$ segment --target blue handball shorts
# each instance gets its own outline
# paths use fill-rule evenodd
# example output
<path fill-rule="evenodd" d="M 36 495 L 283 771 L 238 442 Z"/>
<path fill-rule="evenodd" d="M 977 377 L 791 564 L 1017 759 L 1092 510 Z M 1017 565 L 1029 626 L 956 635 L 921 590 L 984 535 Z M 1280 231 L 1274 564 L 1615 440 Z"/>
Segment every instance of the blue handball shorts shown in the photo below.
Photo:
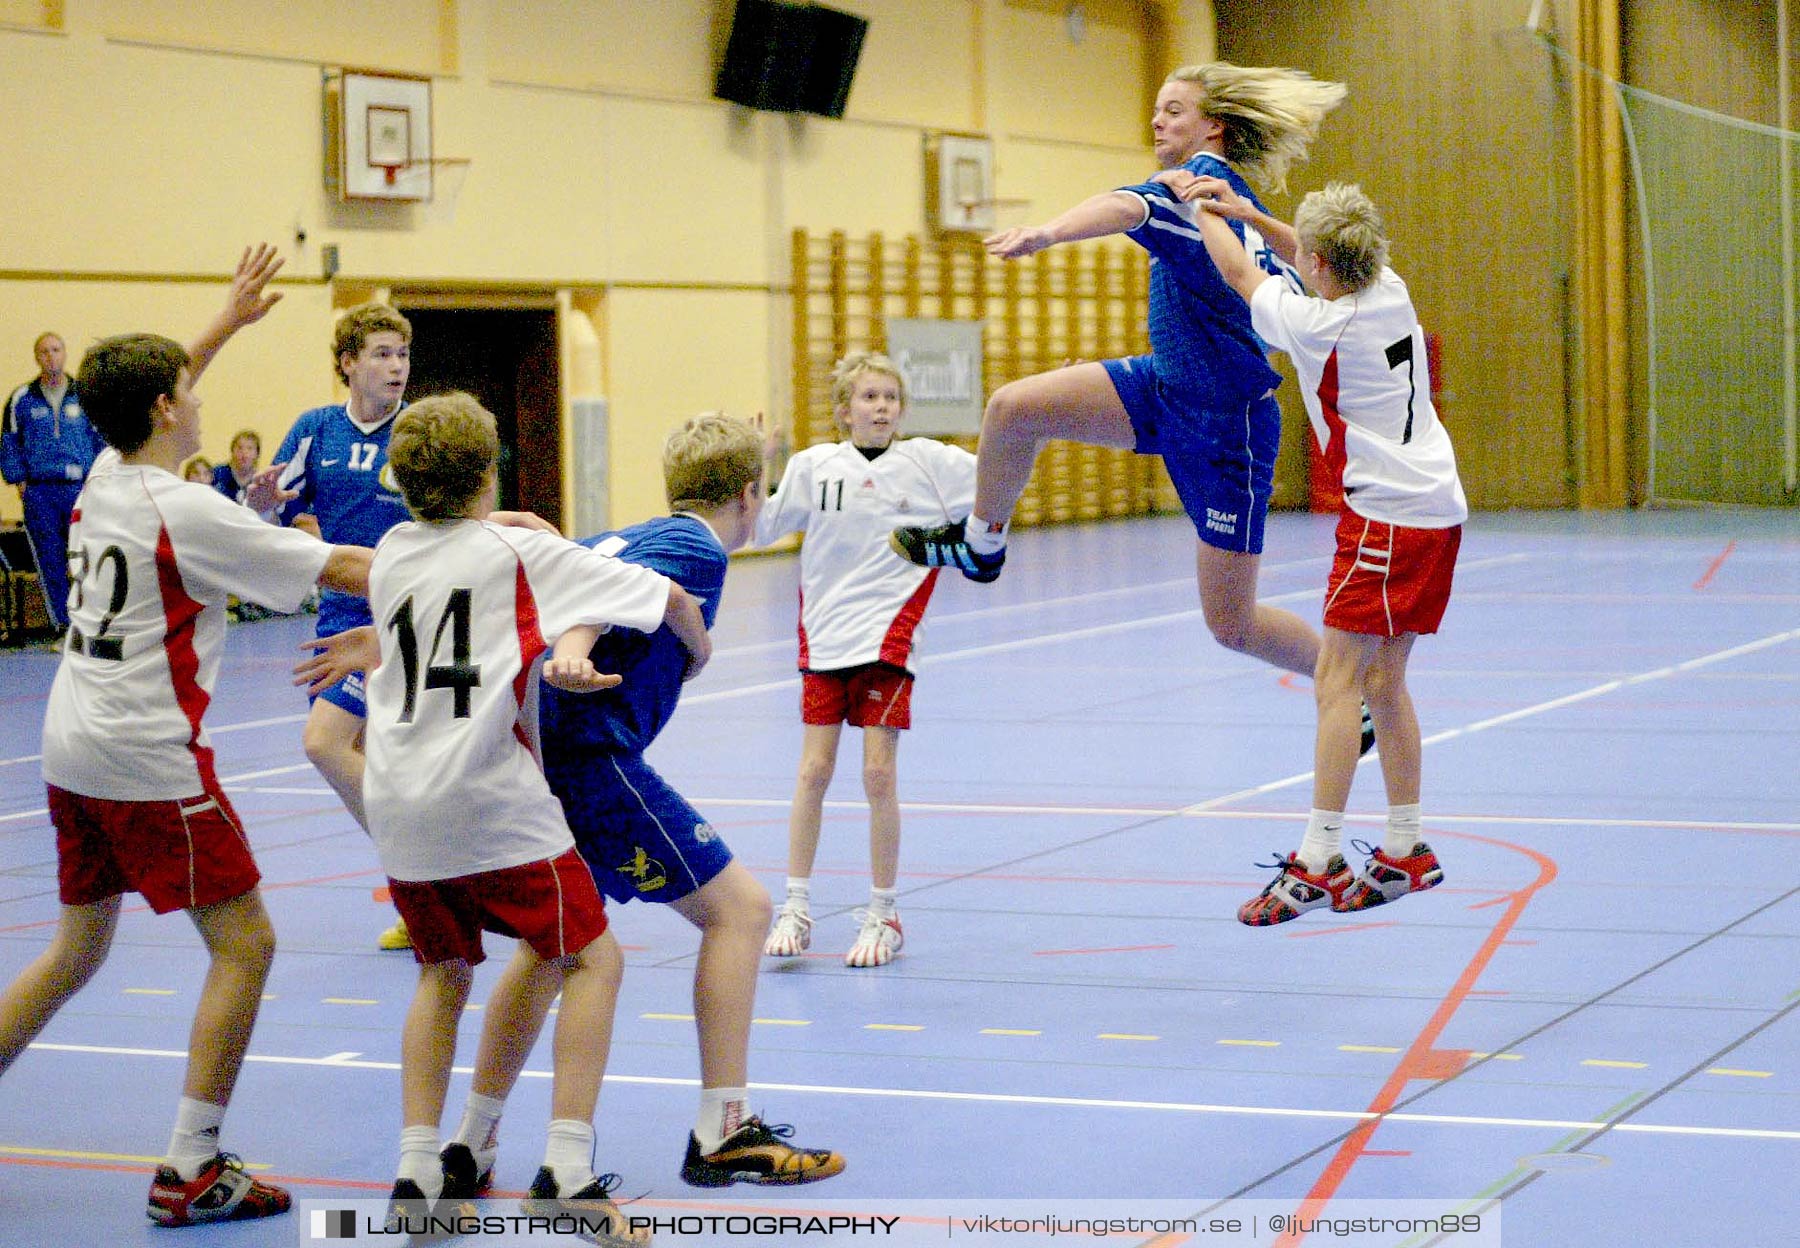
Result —
<path fill-rule="evenodd" d="M 357 600 L 360 610 L 344 611 L 339 603 L 328 599 L 321 604 L 321 611 L 315 633 L 321 640 L 372 623 L 366 605 Z M 364 675 L 354 673 L 308 700 L 324 700 L 359 718 L 367 719 L 367 711 Z"/>
<path fill-rule="evenodd" d="M 560 800 L 580 853 L 601 891 L 616 902 L 642 900 L 666 904 L 695 893 L 733 861 L 731 852 L 705 820 L 637 754 L 596 754 L 587 756 L 584 766 L 550 769 L 547 773 L 551 788 Z"/>
<path fill-rule="evenodd" d="M 1182 395 L 1160 381 L 1152 355 L 1104 361 L 1105 367 L 1130 418 L 1136 438 L 1136 453 L 1161 455 L 1176 491 L 1202 542 L 1231 552 L 1260 554 L 1280 437 L 1280 412 L 1271 392 L 1230 411 L 1203 411 L 1183 403 Z"/>

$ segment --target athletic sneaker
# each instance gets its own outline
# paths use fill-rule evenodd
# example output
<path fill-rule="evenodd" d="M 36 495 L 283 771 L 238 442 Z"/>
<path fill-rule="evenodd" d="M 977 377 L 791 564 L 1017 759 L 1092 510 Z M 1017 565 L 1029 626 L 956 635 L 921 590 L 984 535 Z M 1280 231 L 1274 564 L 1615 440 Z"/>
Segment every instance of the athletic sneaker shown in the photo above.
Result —
<path fill-rule="evenodd" d="M 384 1217 L 383 1230 L 388 1235 L 412 1235 L 409 1226 L 423 1226 L 433 1211 L 432 1203 L 413 1179 L 399 1177 L 394 1183 Z M 412 1236 L 414 1242 L 429 1236 Z"/>
<path fill-rule="evenodd" d="M 1339 912 L 1354 912 L 1368 909 L 1390 902 L 1408 894 L 1433 888 L 1443 881 L 1444 874 L 1437 858 L 1427 843 L 1418 841 L 1409 855 L 1397 859 L 1360 841 L 1352 841 L 1356 847 L 1370 855 L 1362 871 L 1347 890 L 1333 899 L 1332 908 Z"/>
<path fill-rule="evenodd" d="M 491 1189 L 497 1148 L 477 1150 L 462 1142 L 452 1142 L 444 1147 L 440 1154 L 444 1183 L 442 1195 L 446 1199 L 474 1199 L 487 1195 Z"/>
<path fill-rule="evenodd" d="M 1256 864 L 1261 867 L 1278 869 L 1277 875 L 1258 895 L 1242 905 L 1238 912 L 1238 921 L 1251 926 L 1268 926 L 1293 920 L 1306 911 L 1329 905 L 1336 910 L 1339 897 L 1354 883 L 1356 877 L 1342 855 L 1333 855 L 1323 873 L 1316 874 L 1306 871 L 1294 853 L 1275 862 Z"/>
<path fill-rule="evenodd" d="M 386 951 L 412 950 L 413 944 L 404 919 L 402 918 L 389 928 L 380 933 L 377 942 L 378 949 Z"/>
<path fill-rule="evenodd" d="M 598 1176 L 575 1192 L 567 1195 L 560 1194 L 551 1167 L 540 1168 L 530 1187 L 528 1197 L 520 1203 L 521 1212 L 528 1216 L 577 1219 L 579 1228 L 573 1232 L 580 1240 L 607 1248 L 637 1248 L 650 1242 L 650 1232 L 646 1229 L 635 1231 L 629 1228 L 626 1217 L 609 1195 L 620 1183 L 620 1176 L 610 1173 Z"/>
<path fill-rule="evenodd" d="M 764 955 L 772 957 L 796 957 L 810 947 L 812 923 L 808 910 L 790 902 L 785 904 L 777 911 L 771 932 L 765 944 Z"/>
<path fill-rule="evenodd" d="M 853 916 L 861 925 L 857 939 L 845 956 L 845 966 L 863 968 L 885 965 L 893 960 L 903 945 L 903 931 L 897 912 L 884 919 L 869 909 L 858 909 Z"/>
<path fill-rule="evenodd" d="M 1359 757 L 1367 755 L 1374 747 L 1376 743 L 1376 734 L 1371 713 L 1367 704 L 1363 703 L 1361 707 L 1361 719 L 1360 723 L 1361 731 Z"/>
<path fill-rule="evenodd" d="M 172 1166 L 158 1166 L 148 1198 L 147 1216 L 160 1226 L 177 1227 L 209 1222 L 254 1219 L 284 1213 L 292 1206 L 289 1191 L 252 1178 L 246 1173 L 238 1156 L 219 1152 L 192 1181 L 185 1181 Z"/>
<path fill-rule="evenodd" d="M 979 583 L 990 583 L 1000 576 L 1006 557 L 1005 547 L 991 554 L 978 553 L 971 548 L 966 539 L 965 521 L 934 527 L 905 527 L 892 530 L 888 542 L 892 550 L 912 563 L 929 568 L 951 567 L 961 571 L 966 578 Z"/>
<path fill-rule="evenodd" d="M 800 1149 L 785 1142 L 794 1129 L 786 1124 L 768 1126 L 758 1117 L 751 1118 L 711 1153 L 701 1153 L 697 1138 L 691 1134 L 680 1177 L 688 1184 L 700 1187 L 721 1187 L 740 1182 L 762 1185 L 792 1185 L 824 1180 L 844 1170 L 844 1158 L 834 1151 Z"/>

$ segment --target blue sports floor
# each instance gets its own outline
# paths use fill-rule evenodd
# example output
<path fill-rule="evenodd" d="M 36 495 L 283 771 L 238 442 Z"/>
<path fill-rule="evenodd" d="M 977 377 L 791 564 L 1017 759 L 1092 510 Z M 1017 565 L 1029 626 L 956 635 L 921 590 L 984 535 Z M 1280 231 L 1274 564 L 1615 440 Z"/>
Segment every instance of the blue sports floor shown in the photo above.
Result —
<path fill-rule="evenodd" d="M 900 887 L 908 946 L 892 967 L 850 971 L 840 961 L 868 883 L 856 733 L 847 733 L 814 887 L 814 953 L 762 973 L 751 1068 L 757 1108 L 849 1158 L 841 1178 L 793 1193 L 733 1189 L 733 1208 L 930 1198 L 1158 1198 L 1199 1211 L 1236 1196 L 1327 1212 L 1359 1199 L 1410 1197 L 1468 1209 L 1498 1197 L 1508 1246 L 1794 1243 L 1800 1207 L 1800 514 L 1479 515 L 1469 524 L 1445 631 L 1416 647 L 1411 678 L 1425 733 L 1425 825 L 1448 871 L 1444 887 L 1373 912 L 1248 930 L 1233 913 L 1267 878 L 1251 864 L 1297 844 L 1308 802 L 1313 714 L 1308 684 L 1222 650 L 1206 635 L 1192 583 L 1192 529 L 1179 517 L 1020 533 L 1005 577 L 989 588 L 947 577 L 932 607 L 900 780 L 906 818 Z M 372 850 L 300 753 L 303 699 L 285 675 L 310 619 L 235 626 L 211 721 L 227 785 L 251 829 L 281 946 L 224 1144 L 307 1199 L 384 1196 L 397 1154 L 399 1023 L 415 982 L 411 958 L 372 947 L 386 922 Z M 141 1212 L 150 1170 L 167 1139 L 203 956 L 188 923 L 128 911 L 111 961 L 0 1083 L 0 1245 L 293 1245 L 296 1219 L 172 1232 L 152 1230 Z M 782 556 L 738 563 L 715 634 L 718 651 L 652 757 L 776 892 L 785 872 L 785 820 L 800 738 L 793 653 L 796 561 Z M 676 1176 L 697 1093 L 689 994 L 695 934 L 673 913 L 635 904 L 612 912 L 629 961 L 600 1121 L 600 1163 L 650 1206 L 695 1196 Z M 9 977 L 43 946 L 56 914 L 54 851 L 34 754 L 54 655 L 0 656 L 0 974 Z M 1331 546 L 1330 517 L 1282 515 L 1272 521 L 1261 594 L 1316 620 Z M 539 1161 L 549 1081 L 526 1078 L 510 1105 L 498 1185 L 521 1189 Z M 1359 771 L 1350 835 L 1378 841 L 1384 799 L 1372 764 Z M 505 958 L 497 938 L 474 1001 Z M 478 1014 L 467 1021 L 460 1062 L 472 1059 Z"/>

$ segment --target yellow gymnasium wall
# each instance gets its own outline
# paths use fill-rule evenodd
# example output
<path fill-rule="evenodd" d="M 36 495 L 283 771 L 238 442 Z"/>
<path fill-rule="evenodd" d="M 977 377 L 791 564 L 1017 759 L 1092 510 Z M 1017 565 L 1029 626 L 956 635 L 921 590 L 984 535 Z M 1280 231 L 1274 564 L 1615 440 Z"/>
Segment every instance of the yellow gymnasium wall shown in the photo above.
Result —
<path fill-rule="evenodd" d="M 376 6 L 340 0 L 0 0 L 0 166 L 11 171 L 0 227 L 0 383 L 9 388 L 34 375 L 29 345 L 47 327 L 64 334 L 73 362 L 95 337 L 137 328 L 189 337 L 210 315 L 240 245 L 266 238 L 290 255 L 283 306 L 229 348 L 204 386 L 207 455 L 221 458 L 238 426 L 257 427 L 270 451 L 297 412 L 334 396 L 328 348 L 332 312 L 356 289 L 539 292 L 589 312 L 599 333 L 597 383 L 610 401 L 610 497 L 614 524 L 642 518 L 662 507 L 655 452 L 671 424 L 702 407 L 786 417 L 790 230 L 908 233 L 924 230 L 922 140 L 940 128 L 994 135 L 998 185 L 1007 223 L 1043 219 L 1082 197 L 1146 174 L 1148 105 L 1164 66 L 1212 54 L 1212 4 L 1092 0 L 1081 42 L 1070 37 L 1063 4 L 1037 0 L 835 0 L 872 23 L 844 120 L 759 114 L 711 99 L 712 79 L 731 15 L 731 0 L 396 0 Z M 432 76 L 436 154 L 473 159 L 454 203 L 342 205 L 325 189 L 321 72 L 342 65 Z M 323 278 L 321 247 L 339 248 L 336 285 Z M 0 489 L 0 518 L 17 518 L 17 492 Z M 565 375 L 564 395 L 596 383 Z"/>

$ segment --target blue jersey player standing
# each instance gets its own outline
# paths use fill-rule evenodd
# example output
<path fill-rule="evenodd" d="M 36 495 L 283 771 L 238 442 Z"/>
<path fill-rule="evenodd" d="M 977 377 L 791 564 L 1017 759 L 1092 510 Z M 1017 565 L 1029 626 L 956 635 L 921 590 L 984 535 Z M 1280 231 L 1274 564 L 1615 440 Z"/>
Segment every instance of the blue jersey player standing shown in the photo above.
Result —
<path fill-rule="evenodd" d="M 311 516 L 325 542 L 372 547 L 395 525 L 409 516 L 388 463 L 388 443 L 394 417 L 401 410 L 410 370 L 411 323 L 386 305 L 367 304 L 348 311 L 336 325 L 332 346 L 335 365 L 349 392 L 345 403 L 322 406 L 303 413 L 283 440 L 270 471 L 284 524 L 306 523 L 298 517 Z M 302 736 L 305 753 L 360 824 L 366 827 L 362 793 L 364 763 L 362 743 L 367 712 L 362 675 L 352 675 L 314 698 Z M 317 636 L 326 638 L 372 622 L 366 599 L 326 589 L 320 596 Z M 396 924 L 380 936 L 381 948 L 409 949 L 404 924 Z M 252 493 L 252 505 L 266 510 L 268 495 Z"/>
<path fill-rule="evenodd" d="M 701 1062 L 701 1103 L 680 1174 L 692 1186 L 716 1187 L 738 1182 L 789 1185 L 829 1178 L 843 1170 L 843 1157 L 830 1150 L 801 1149 L 786 1142 L 790 1128 L 768 1125 L 748 1111 L 747 1054 L 758 966 L 772 905 L 765 889 L 734 857 L 704 818 L 645 761 L 644 752 L 672 716 L 690 666 L 689 652 L 667 626 L 649 634 L 618 629 L 602 634 L 589 654 L 595 669 L 624 678 L 616 688 L 573 696 L 543 683 L 539 721 L 544 771 L 601 891 L 616 903 L 643 900 L 669 905 L 701 930 L 693 999 Z M 663 573 L 698 601 L 709 629 L 718 609 L 730 552 L 750 539 L 763 499 L 763 447 L 758 434 L 747 422 L 709 413 L 689 420 L 667 440 L 663 473 L 673 514 L 583 542 L 600 552 Z M 444 1151 L 444 1167 L 459 1195 L 483 1192 L 492 1178 L 500 1114 L 551 1002 L 540 993 L 534 1023 L 490 1044 L 485 1032 L 462 1125 Z M 493 996 L 509 996 L 510 965 Z"/>
<path fill-rule="evenodd" d="M 1013 260 L 1054 245 L 1123 233 L 1151 253 L 1149 325 L 1152 355 L 1071 366 L 1004 385 L 992 395 L 983 414 L 975 505 L 967 520 L 940 527 L 896 529 L 893 549 L 917 564 L 958 568 L 973 581 L 993 581 L 1004 563 L 1007 524 L 1043 443 L 1054 438 L 1161 455 L 1198 535 L 1197 575 L 1206 624 L 1221 644 L 1291 671 L 1312 674 L 1321 636 L 1297 614 L 1256 602 L 1256 584 L 1279 432 L 1278 375 L 1269 367 L 1242 298 L 1223 282 L 1206 251 L 1190 207 L 1174 190 L 1200 174 L 1221 177 L 1254 202 L 1247 179 L 1280 191 L 1289 168 L 1303 158 L 1323 118 L 1347 93 L 1342 84 L 1318 81 L 1301 71 L 1212 63 L 1177 69 L 1159 89 L 1152 124 L 1154 153 L 1164 172 L 1147 182 L 1092 197 L 1043 225 L 1006 230 L 985 240 L 990 254 Z M 1234 221 L 1239 238 L 1275 273 L 1278 263 L 1261 241 Z"/>

